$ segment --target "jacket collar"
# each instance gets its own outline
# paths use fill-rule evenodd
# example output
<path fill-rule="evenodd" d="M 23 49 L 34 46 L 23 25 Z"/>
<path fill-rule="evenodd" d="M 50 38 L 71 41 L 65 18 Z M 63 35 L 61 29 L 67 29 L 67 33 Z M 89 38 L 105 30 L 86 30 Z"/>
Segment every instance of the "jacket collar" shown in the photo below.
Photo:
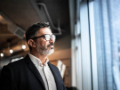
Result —
<path fill-rule="evenodd" d="M 45 86 L 42 78 L 35 66 L 31 60 L 28 55 L 23 59 L 26 61 L 26 62 L 29 68 L 33 73 L 36 77 L 37 79 L 38 77 L 38 79 L 43 86 L 45 90 Z"/>
<path fill-rule="evenodd" d="M 50 63 L 48 61 L 48 64 L 51 70 L 55 80 L 57 88 L 57 90 L 62 90 L 61 82 L 60 77 L 59 77 L 57 72 L 58 72 L 55 67 L 56 66 L 54 66 Z"/>
<path fill-rule="evenodd" d="M 33 73 L 36 77 L 37 79 L 38 77 L 38 79 L 43 86 L 45 90 L 45 86 L 41 76 L 35 66 L 31 60 L 28 55 L 23 59 L 26 61 L 26 62 L 29 68 Z M 60 82 L 59 77 L 56 71 L 56 67 L 55 69 L 54 66 L 48 62 L 48 64 L 51 70 L 55 80 L 57 88 L 57 90 L 62 90 L 62 88 Z"/>

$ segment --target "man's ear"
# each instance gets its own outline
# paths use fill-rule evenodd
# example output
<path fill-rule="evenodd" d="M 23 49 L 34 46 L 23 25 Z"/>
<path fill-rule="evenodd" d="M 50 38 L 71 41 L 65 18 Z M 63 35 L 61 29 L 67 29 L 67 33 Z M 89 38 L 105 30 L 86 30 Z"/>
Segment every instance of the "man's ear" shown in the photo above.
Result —
<path fill-rule="evenodd" d="M 36 47 L 35 41 L 31 39 L 28 40 L 28 45 L 32 47 Z"/>

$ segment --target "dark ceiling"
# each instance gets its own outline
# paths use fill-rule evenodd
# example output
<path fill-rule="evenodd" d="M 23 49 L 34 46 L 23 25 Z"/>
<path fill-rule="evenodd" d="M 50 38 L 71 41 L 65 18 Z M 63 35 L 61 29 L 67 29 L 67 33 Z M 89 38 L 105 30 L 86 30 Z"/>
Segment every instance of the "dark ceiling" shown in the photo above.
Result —
<path fill-rule="evenodd" d="M 11 41 L 11 45 L 13 45 L 17 42 L 21 40 L 23 40 L 17 36 L 18 35 L 14 34 L 15 30 L 13 30 L 19 27 L 24 31 L 26 31 L 28 27 L 34 23 L 43 21 L 47 21 L 50 22 L 50 25 L 54 24 L 53 25 L 51 28 L 52 28 L 53 32 L 57 33 L 59 32 L 55 29 L 58 29 L 58 27 L 62 30 L 62 34 L 56 37 L 58 38 L 58 39 L 66 35 L 70 34 L 70 28 L 69 11 L 69 0 L 36 0 L 0 0 L 0 49 L 6 48 L 7 47 L 8 39 L 12 40 Z M 49 15 L 50 19 L 49 19 L 47 15 L 44 15 L 47 13 L 42 9 L 46 9 L 44 7 L 39 4 L 44 4 L 46 6 L 47 12 Z M 51 22 L 50 20 L 51 19 Z"/>

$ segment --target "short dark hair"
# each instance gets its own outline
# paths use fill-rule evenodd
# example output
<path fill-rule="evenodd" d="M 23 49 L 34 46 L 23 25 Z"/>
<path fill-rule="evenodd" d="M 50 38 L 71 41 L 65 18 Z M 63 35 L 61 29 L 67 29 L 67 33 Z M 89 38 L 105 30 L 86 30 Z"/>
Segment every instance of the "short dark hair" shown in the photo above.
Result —
<path fill-rule="evenodd" d="M 49 22 L 38 22 L 40 23 L 36 23 L 30 26 L 27 30 L 25 34 L 26 36 L 26 40 L 27 42 L 30 38 L 31 39 L 35 37 L 37 32 L 42 28 L 46 27 L 50 28 Z M 29 48 L 31 49 L 30 45 Z"/>
<path fill-rule="evenodd" d="M 25 35 L 26 35 L 26 39 L 27 41 L 32 38 L 35 37 L 35 36 L 37 32 L 38 31 L 42 28 L 46 27 L 50 28 L 50 26 L 48 22 L 38 22 L 40 23 L 36 23 L 29 27 L 26 32 Z"/>

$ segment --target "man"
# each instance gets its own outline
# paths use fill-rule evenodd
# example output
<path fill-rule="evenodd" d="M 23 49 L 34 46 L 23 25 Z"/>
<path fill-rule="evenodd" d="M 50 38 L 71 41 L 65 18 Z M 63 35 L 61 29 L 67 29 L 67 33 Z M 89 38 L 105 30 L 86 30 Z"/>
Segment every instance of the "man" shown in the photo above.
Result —
<path fill-rule="evenodd" d="M 66 90 L 66 89 L 63 83 L 61 76 L 57 67 L 49 63 L 49 59 L 46 57 L 54 52 L 54 49 L 55 35 L 53 35 L 48 23 L 36 23 L 38 24 L 33 24 L 31 27 L 30 26 L 26 32 L 26 38 L 28 45 L 30 49 L 30 53 L 23 59 L 13 63 L 11 63 L 4 67 L 1 73 L 1 85 L 0 89 L 3 90 Z"/>

